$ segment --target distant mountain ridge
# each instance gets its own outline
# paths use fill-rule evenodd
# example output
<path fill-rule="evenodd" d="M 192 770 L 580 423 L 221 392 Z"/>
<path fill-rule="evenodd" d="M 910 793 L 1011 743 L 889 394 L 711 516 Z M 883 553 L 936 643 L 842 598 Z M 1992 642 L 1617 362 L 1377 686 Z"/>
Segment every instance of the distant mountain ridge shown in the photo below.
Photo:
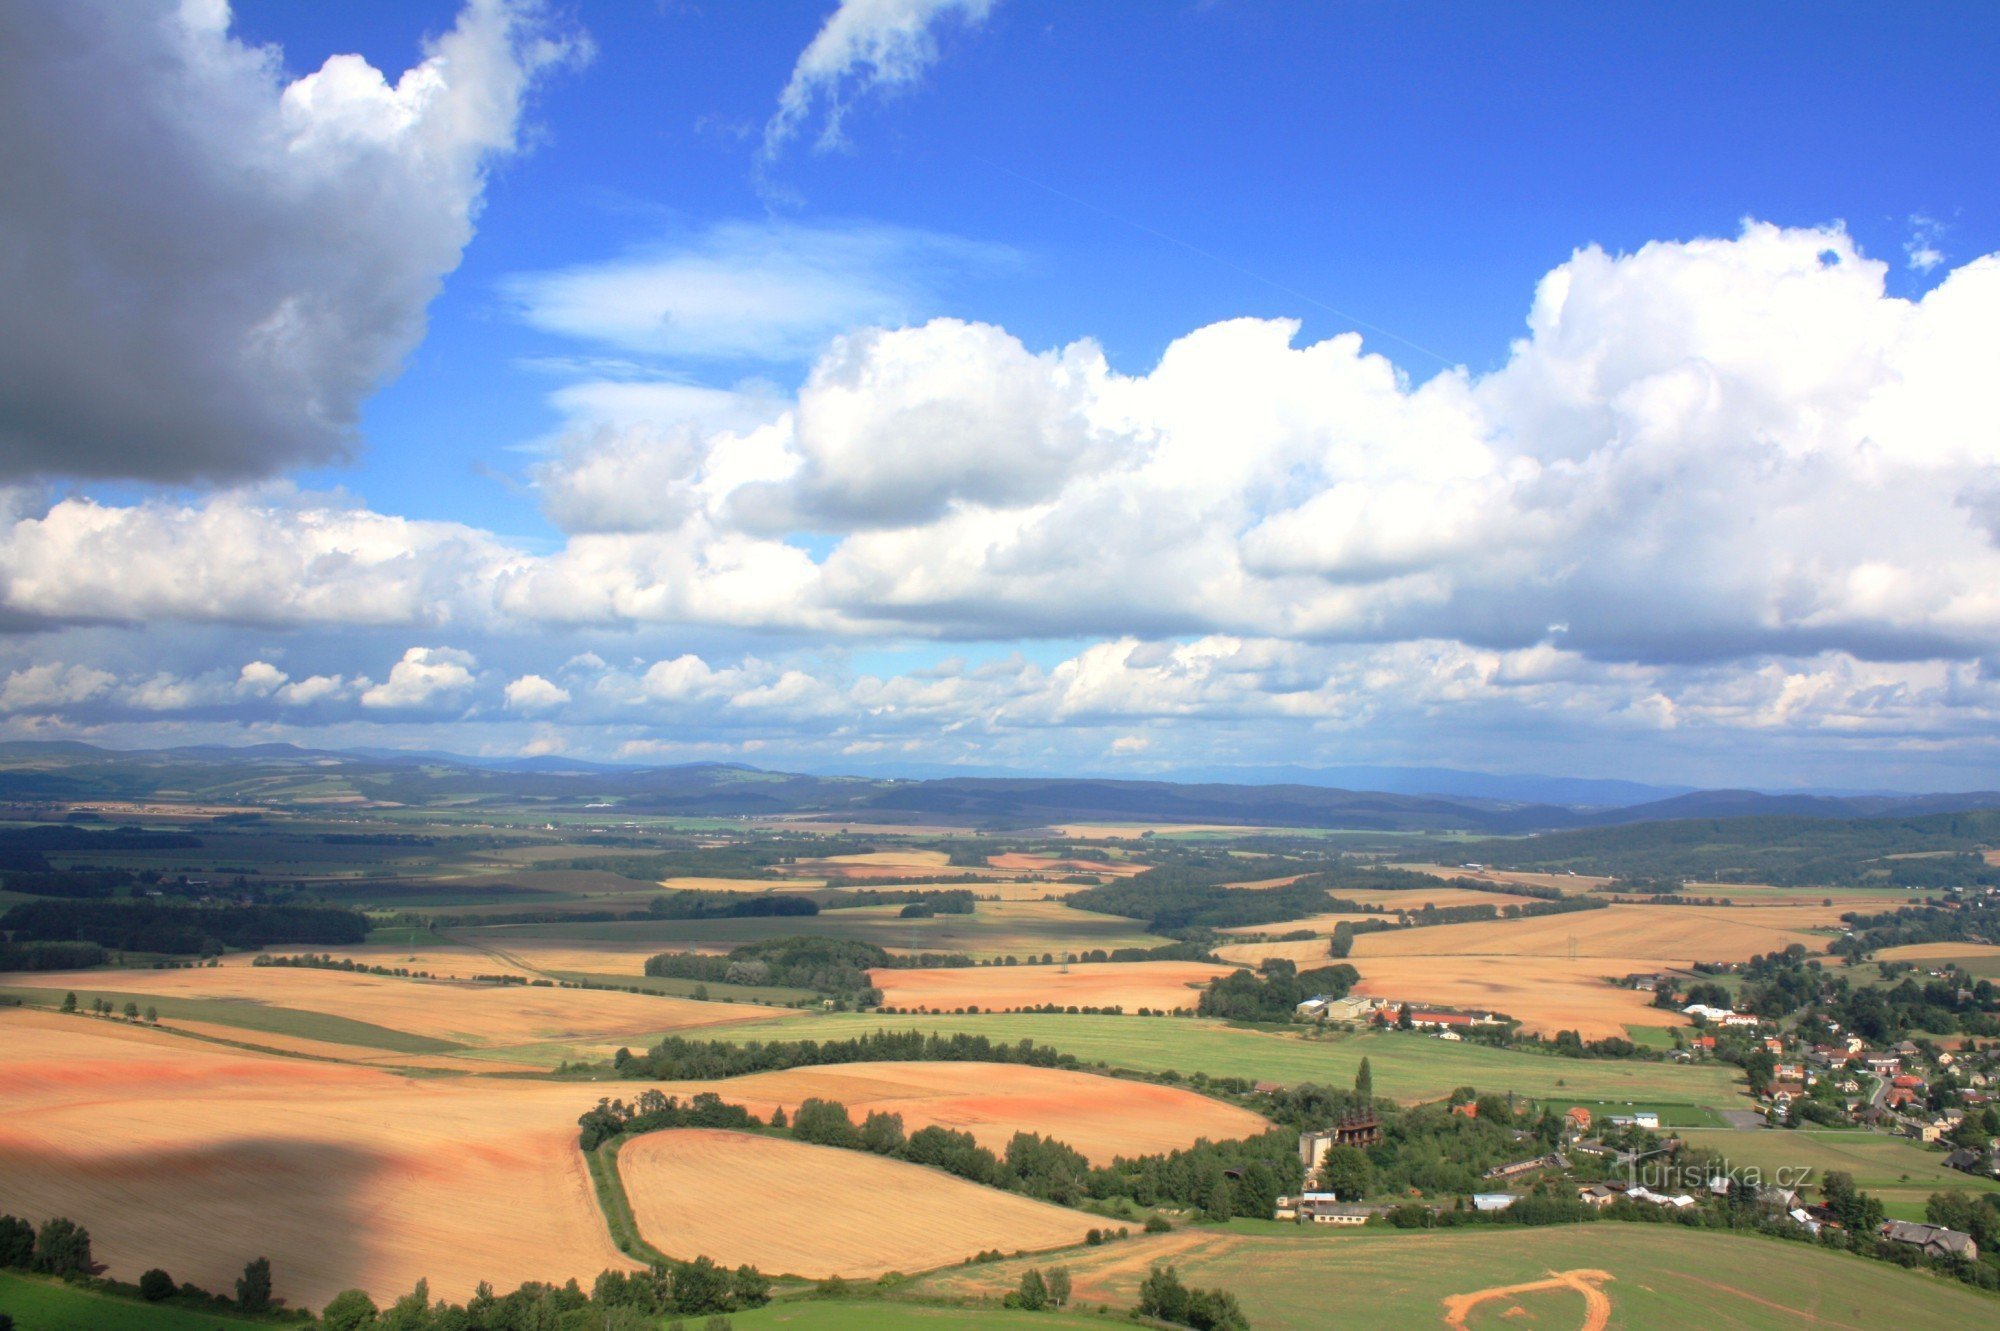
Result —
<path fill-rule="evenodd" d="M 726 816 L 812 814 L 861 824 L 907 822 L 1022 828 L 1077 822 L 1225 823 L 1377 831 L 1449 831 L 1510 835 L 1676 820 L 1782 816 L 1839 819 L 1915 816 L 2000 808 L 2000 792 L 1878 795 L 1773 794 L 1744 790 L 1681 791 L 1632 803 L 1632 796 L 1668 788 L 1587 779 L 1488 776 L 1442 769 L 1297 769 L 1321 777 L 1340 772 L 1387 774 L 1403 787 L 1455 783 L 1456 791 L 1352 789 L 1315 782 L 1188 781 L 1018 775 L 954 775 L 929 778 L 791 773 L 719 761 L 648 767 L 597 763 L 554 755 L 499 759 L 389 750 L 315 750 L 282 743 L 118 751 L 72 741 L 0 741 L 0 798 L 19 802 L 146 798 L 168 790 L 211 801 L 286 802 L 288 792 L 343 782 L 362 799 L 417 806 L 443 800 L 537 802 L 554 809 L 609 805 L 631 813 Z M 1572 799 L 1521 799 L 1491 793 L 1528 788 Z"/>

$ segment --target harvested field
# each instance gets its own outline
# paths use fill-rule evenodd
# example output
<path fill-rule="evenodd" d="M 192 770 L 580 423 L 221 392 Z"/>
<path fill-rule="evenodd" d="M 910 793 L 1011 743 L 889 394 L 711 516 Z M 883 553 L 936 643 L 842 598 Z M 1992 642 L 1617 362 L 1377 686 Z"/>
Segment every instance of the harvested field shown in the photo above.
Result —
<path fill-rule="evenodd" d="M 768 1137 L 712 1130 L 687 1129 L 649 1133 L 629 1141 L 620 1151 L 619 1168 L 641 1236 L 671 1256 L 709 1255 L 727 1267 L 749 1262 L 769 1274 L 871 1278 L 889 1271 L 915 1272 L 959 1262 L 982 1250 L 1044 1250 L 1078 1243 L 1097 1217 L 990 1189 L 928 1169 L 868 1154 Z"/>
<path fill-rule="evenodd" d="M 1417 872 L 1428 873 L 1446 880 L 1461 878 L 1502 885 L 1512 883 L 1528 886 L 1551 888 L 1573 895 L 1587 892 L 1593 888 L 1614 881 L 1608 878 L 1578 874 L 1546 873 L 1489 869 L 1469 870 L 1453 866 L 1428 863 L 1412 863 L 1395 866 Z"/>
<path fill-rule="evenodd" d="M 782 880 L 705 877 L 675 877 L 662 880 L 660 886 L 673 890 L 746 892 L 750 893 L 797 892 L 804 888 L 825 886 L 823 877 L 802 877 L 788 877 Z"/>
<path fill-rule="evenodd" d="M 1058 874 L 1085 873 L 1103 874 L 1123 877 L 1134 876 L 1146 870 L 1146 865 L 1125 861 L 1067 859 L 1013 852 L 988 857 L 988 865 L 1009 872 L 1040 872 Z"/>
<path fill-rule="evenodd" d="M 857 1122 L 874 1110 L 902 1115 L 906 1132 L 933 1125 L 970 1133 L 982 1144 L 1001 1154 L 1016 1131 L 1036 1132 L 1066 1141 L 1097 1164 L 1108 1164 L 1115 1156 L 1170 1152 L 1190 1146 L 1201 1137 L 1218 1140 L 1257 1135 L 1269 1125 L 1254 1113 L 1187 1090 L 1058 1069 L 984 1063 L 888 1062 L 821 1066 L 755 1074 L 719 1082 L 660 1083 L 658 1090 L 688 1096 L 711 1090 L 764 1116 L 780 1105 L 790 1114 L 806 1098 L 836 1099 L 846 1105 Z"/>
<path fill-rule="evenodd" d="M 1151 962 L 923 969 L 880 969 L 869 972 L 873 983 L 883 991 L 885 1006 L 943 1011 L 973 1008 L 983 1011 L 1002 1011 L 1053 1004 L 1083 1007 L 1121 1007 L 1132 1013 L 1143 1007 L 1158 1010 L 1194 1009 L 1199 988 L 1214 978 L 1235 969 L 1201 962 Z"/>
<path fill-rule="evenodd" d="M 635 1040 L 667 1031 L 712 1027 L 769 1017 L 772 1010 L 745 1004 L 700 1003 L 679 998 L 522 985 L 488 985 L 404 979 L 306 968 L 232 966 L 183 970 L 49 973 L 18 977 L 44 993 L 73 990 L 83 996 L 115 987 L 119 993 L 220 1001 L 201 1018 L 228 1024 L 231 1003 L 253 1008 L 267 1005 L 361 1023 L 426 1039 L 467 1046 L 500 1047 L 561 1040 Z M 407 1052 L 442 1052 L 436 1046 Z"/>
<path fill-rule="evenodd" d="M 1796 943 L 1821 952 L 1827 939 L 1803 931 L 1796 908 L 1614 905 L 1601 910 L 1510 920 L 1487 921 L 1364 934 L 1356 938 L 1349 961 L 1361 972 L 1360 995 L 1466 1008 L 1488 1008 L 1520 1019 L 1528 1030 L 1546 1034 L 1572 1028 L 1587 1038 L 1623 1035 L 1629 1026 L 1662 1027 L 1686 1023 L 1680 1014 L 1653 1007 L 1649 995 L 1604 982 L 1629 974 L 1687 967 L 1697 961 L 1738 961 Z"/>
<path fill-rule="evenodd" d="M 575 1118 L 593 1097 L 589 1087 L 530 1081 L 403 1077 L 370 1069 L 228 1051 L 125 1023 L 23 1010 L 0 1011 L 0 1211 L 73 1217 L 91 1230 L 97 1257 L 124 1281 L 155 1265 L 210 1289 L 228 1289 L 249 1257 L 269 1255 L 279 1297 L 317 1307 L 342 1288 L 361 1287 L 383 1302 L 428 1276 L 435 1294 L 463 1300 L 481 1278 L 509 1286 L 523 1279 L 590 1280 L 600 1269 L 632 1265 L 612 1246 L 576 1143 Z"/>
<path fill-rule="evenodd" d="M 1823 951 L 1829 938 L 1806 932 L 1794 908 L 1616 905 L 1600 910 L 1509 920 L 1484 921 L 1360 935 L 1355 941 L 1356 957 L 1402 955 L 1522 957 L 1569 957 L 1573 940 L 1576 957 L 1655 958 L 1658 965 L 1686 965 L 1696 961 L 1740 961 L 1799 942 L 1812 952 Z"/>
<path fill-rule="evenodd" d="M 1976 977 L 2000 980 L 2000 946 L 1963 942 L 1941 942 L 1909 945 L 1884 949 L 1874 954 L 1873 961 L 1915 963 L 1921 968 L 1935 968 L 1944 963 L 1951 963 L 1961 967 Z"/>
<path fill-rule="evenodd" d="M 1644 959 L 1538 957 L 1503 963 L 1492 958 L 1417 954 L 1373 958 L 1349 957 L 1363 976 L 1353 989 L 1354 995 L 1465 1009 L 1484 1009 L 1518 1018 L 1526 1030 L 1548 1036 L 1569 1028 L 1587 1039 L 1626 1037 L 1632 1027 L 1663 1028 L 1686 1025 L 1689 1019 L 1678 1011 L 1653 1007 L 1650 994 L 1609 984 L 1606 977 L 1657 970 L 1660 962 Z"/>
<path fill-rule="evenodd" d="M 1075 823 L 1056 825 L 1052 829 L 1058 836 L 1077 841 L 1117 840 L 1138 840 L 1149 831 L 1157 834 L 1180 833 L 1230 833 L 1263 832 L 1282 830 L 1250 825 L 1155 822 L 1130 823 Z"/>
<path fill-rule="evenodd" d="M 1254 968 L 1267 959 L 1281 959 L 1291 961 L 1301 969 L 1334 964 L 1339 960 L 1330 956 L 1327 938 L 1291 941 L 1234 943 L 1215 948 L 1215 955 L 1228 962 Z"/>
<path fill-rule="evenodd" d="M 940 914 L 927 918 L 901 918 L 899 905 L 860 907 L 822 913 L 814 917 L 754 917 L 677 920 L 670 919 L 527 926 L 498 926 L 466 936 L 481 944 L 514 953 L 519 941 L 619 944 L 645 955 L 670 950 L 722 952 L 744 943 L 802 933 L 872 942 L 894 952 L 961 952 L 978 959 L 1013 956 L 1022 959 L 1100 949 L 1156 947 L 1171 940 L 1147 933 L 1144 924 L 1128 918 L 1072 909 L 1055 901 L 979 901 L 971 915 Z"/>
<path fill-rule="evenodd" d="M 943 851 L 916 849 L 902 849 L 809 859 L 800 859 L 790 866 L 785 866 L 785 872 L 832 879 L 898 878 L 932 874 L 953 875 L 980 871 L 950 865 L 948 854 Z"/>
<path fill-rule="evenodd" d="M 1344 923 L 1352 924 L 1371 921 L 1383 921 L 1388 917 L 1370 913 L 1350 913 L 1330 912 L 1324 914 L 1267 924 L 1228 927 L 1217 931 L 1229 935 L 1285 933 L 1308 929 L 1323 936 L 1330 936 L 1338 925 Z"/>
<path fill-rule="evenodd" d="M 1509 894 L 1445 886 L 1432 890 L 1371 890 L 1341 889 L 1334 895 L 1366 905 L 1378 906 L 1389 912 L 1418 912 L 1427 904 L 1440 908 L 1481 905 L 1499 907 L 1527 904 L 1536 899 Z"/>

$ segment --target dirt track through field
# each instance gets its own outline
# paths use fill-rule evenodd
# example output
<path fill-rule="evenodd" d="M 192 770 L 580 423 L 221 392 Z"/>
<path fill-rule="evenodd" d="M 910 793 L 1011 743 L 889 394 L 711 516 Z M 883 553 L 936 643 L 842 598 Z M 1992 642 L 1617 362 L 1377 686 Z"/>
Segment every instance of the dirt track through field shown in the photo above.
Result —
<path fill-rule="evenodd" d="M 1586 1316 L 1578 1331 L 1605 1331 L 1612 1309 L 1610 1300 L 1599 1286 L 1616 1278 L 1609 1272 L 1596 1269 L 1579 1269 L 1553 1273 L 1545 1280 L 1487 1289 L 1467 1294 L 1449 1296 L 1443 1300 L 1446 1326 L 1465 1331 L 1466 1319 L 1475 1307 L 1495 1299 L 1511 1299 L 1519 1295 L 1567 1289 L 1581 1293 L 1586 1303 Z"/>

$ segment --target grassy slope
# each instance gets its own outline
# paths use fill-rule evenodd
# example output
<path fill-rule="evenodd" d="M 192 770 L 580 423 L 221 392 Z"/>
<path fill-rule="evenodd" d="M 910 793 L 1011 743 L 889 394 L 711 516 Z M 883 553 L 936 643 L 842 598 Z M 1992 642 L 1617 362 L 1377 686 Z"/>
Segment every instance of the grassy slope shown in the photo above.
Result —
<path fill-rule="evenodd" d="M 1737 1070 L 1719 1065 L 1689 1066 L 1612 1060 L 1577 1060 L 1446 1042 L 1410 1034 L 1362 1034 L 1313 1039 L 1291 1033 L 1243 1029 L 1200 1019 L 1034 1015 L 925 1016 L 811 1013 L 715 1030 L 714 1037 L 737 1041 L 847 1038 L 879 1029 L 979 1033 L 1007 1043 L 1027 1038 L 1090 1061 L 1149 1071 L 1173 1070 L 1292 1083 L 1351 1085 L 1362 1056 L 1370 1060 L 1376 1093 L 1407 1101 L 1440 1098 L 1461 1084 L 1500 1094 L 1510 1090 L 1536 1098 L 1721 1106 L 1741 1104 Z"/>
<path fill-rule="evenodd" d="M 53 1281 L 10 1273 L 0 1273 L 0 1310 L 13 1316 L 19 1331 L 215 1331 L 219 1328 L 271 1327 L 273 1323 L 242 1318 L 214 1312 L 195 1312 L 172 1306 L 106 1296 Z"/>
<path fill-rule="evenodd" d="M 1104 1327 L 1107 1319 L 1091 1316 L 984 1309 L 927 1306 L 892 1302 L 826 1302 L 793 1300 L 776 1303 L 756 1311 L 731 1314 L 729 1319 L 736 1331 L 760 1331 L 782 1327 L 786 1331 L 948 1331 L 963 1327 L 975 1331 L 1061 1331 L 1065 1328 Z M 689 1325 L 697 1327 L 702 1319 L 690 1318 Z"/>
<path fill-rule="evenodd" d="M 1792 1331 L 1809 1326 L 1865 1331 L 1894 1324 L 1901 1331 L 1960 1331 L 2000 1320 L 2000 1299 L 1879 1262 L 1783 1241 L 1651 1225 L 1606 1222 L 1572 1227 L 1425 1232 L 1382 1230 L 1289 1238 L 1228 1235 L 1172 1258 L 1185 1282 L 1233 1290 L 1258 1331 L 1315 1331 L 1327 1327 L 1419 1327 L 1441 1325 L 1441 1301 L 1447 1296 L 1544 1279 L 1550 1271 L 1602 1269 L 1614 1276 L 1605 1286 L 1617 1331 Z M 1583 1317 L 1581 1296 L 1567 1291 L 1489 1302 L 1468 1323 L 1476 1327 L 1576 1327 Z M 1120 1266 L 1107 1277 L 1092 1276 L 1090 1257 L 1075 1262 L 1080 1296 L 1128 1305 L 1156 1242 L 1135 1240 L 1100 1251 Z M 1017 1280 L 1023 1263 L 1012 1261 L 928 1278 L 918 1289 L 992 1292 Z"/>
<path fill-rule="evenodd" d="M 1811 1168 L 1814 1187 L 1828 1170 L 1849 1172 L 1863 1190 L 1876 1194 L 1893 1206 L 1900 1203 L 1905 1218 L 1920 1218 L 1923 1204 L 1932 1193 L 1955 1188 L 1967 1192 L 2000 1191 L 2000 1182 L 1943 1168 L 1943 1153 L 1920 1147 L 1910 1141 L 1873 1132 L 1828 1130 L 1770 1131 L 1690 1131 L 1684 1135 L 1692 1143 L 1724 1153 L 1735 1167 L 1755 1167 L 1768 1175 L 1780 1168 Z"/>
<path fill-rule="evenodd" d="M 287 1008 L 243 999 L 191 998 L 84 989 L 75 990 L 80 1005 L 87 1010 L 94 998 L 107 998 L 121 1012 L 127 1000 L 136 1003 L 142 1012 L 151 1006 L 163 1019 L 215 1023 L 245 1030 L 411 1054 L 442 1053 L 463 1049 L 461 1045 L 326 1013 Z M 0 988 L 0 996 L 17 996 L 30 1005 L 59 1008 L 67 991 L 35 988 Z M 108 979 L 117 973 L 105 972 Z"/>

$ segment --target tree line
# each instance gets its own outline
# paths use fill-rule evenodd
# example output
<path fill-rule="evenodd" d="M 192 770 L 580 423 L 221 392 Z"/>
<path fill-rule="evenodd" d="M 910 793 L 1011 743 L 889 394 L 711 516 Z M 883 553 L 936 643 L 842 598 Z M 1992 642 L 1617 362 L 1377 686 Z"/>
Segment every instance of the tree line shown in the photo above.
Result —
<path fill-rule="evenodd" d="M 841 1063 L 898 1061 L 992 1062 L 1047 1067 L 1078 1067 L 1078 1059 L 1027 1039 L 1014 1043 L 996 1042 L 983 1035 L 912 1032 L 877 1031 L 851 1039 L 731 1043 L 670 1035 L 641 1055 L 621 1048 L 610 1065 L 622 1077 L 657 1080 L 717 1080 L 763 1071 Z M 564 1071 L 598 1071 L 602 1065 L 564 1065 Z"/>
<path fill-rule="evenodd" d="M 228 948 L 250 949 L 273 944 L 349 945 L 364 942 L 368 931 L 367 919 L 357 912 L 331 907 L 283 905 L 200 905 L 147 900 L 117 901 L 45 899 L 13 905 L 0 918 L 0 931 L 11 933 L 14 942 L 90 942 L 111 950 L 211 956 Z"/>

